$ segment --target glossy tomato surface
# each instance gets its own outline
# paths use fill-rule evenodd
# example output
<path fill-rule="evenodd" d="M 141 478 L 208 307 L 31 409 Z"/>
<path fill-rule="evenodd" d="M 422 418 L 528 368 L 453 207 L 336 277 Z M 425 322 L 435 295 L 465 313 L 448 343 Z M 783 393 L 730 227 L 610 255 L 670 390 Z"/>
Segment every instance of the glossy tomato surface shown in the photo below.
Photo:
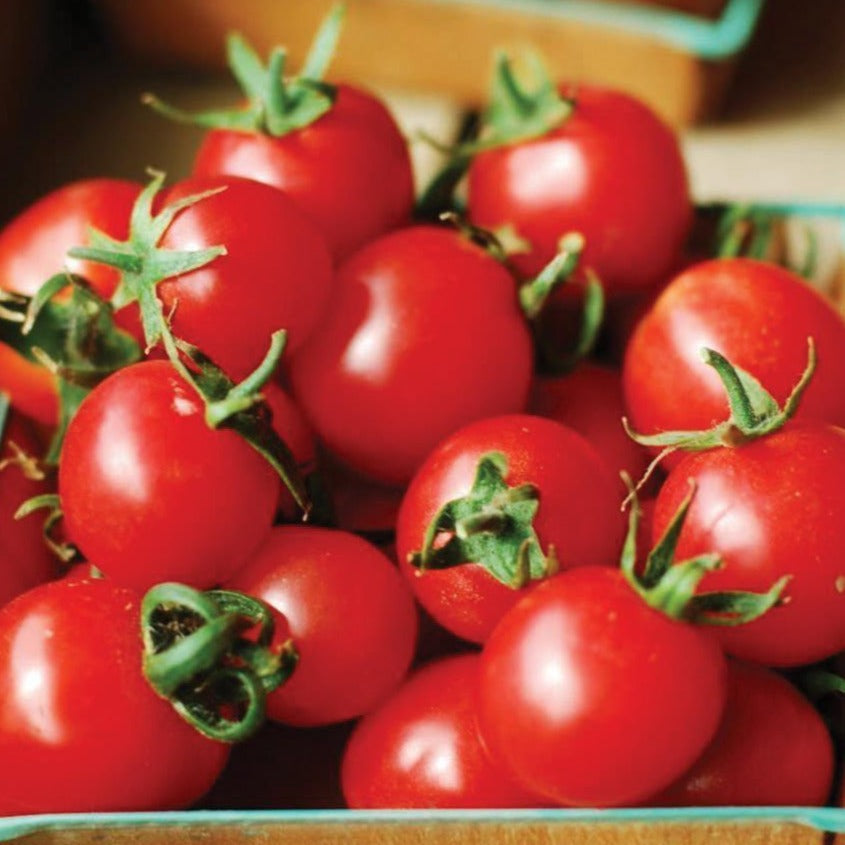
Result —
<path fill-rule="evenodd" d="M 561 569 L 586 565 L 614 565 L 619 559 L 624 531 L 624 520 L 620 510 L 621 494 L 615 478 L 598 453 L 580 434 L 554 421 L 528 415 L 512 415 L 482 420 L 468 425 L 447 438 L 430 455 L 415 476 L 404 497 L 397 524 L 397 551 L 402 569 L 421 603 L 441 625 L 462 637 L 479 643 L 485 641 L 500 618 L 536 581 L 519 590 L 500 582 L 485 569 L 481 560 L 443 569 L 430 568 L 422 571 L 409 563 L 409 555 L 422 549 L 427 528 L 445 503 L 470 493 L 481 456 L 494 451 L 503 454 L 509 466 L 505 481 L 510 488 L 531 482 L 539 490 L 539 506 L 532 522 L 542 551 L 547 555 L 552 547 Z"/>
<path fill-rule="evenodd" d="M 785 591 L 786 602 L 746 625 L 712 629 L 730 655 L 772 666 L 798 666 L 832 656 L 845 648 L 845 582 L 842 553 L 845 542 L 845 430 L 830 426 L 794 423 L 779 432 L 735 448 L 725 447 L 688 455 L 668 476 L 657 498 L 653 520 L 653 538 L 661 534 L 684 497 L 689 494 L 689 479 L 695 481 L 695 495 L 678 542 L 676 560 L 712 552 L 722 556 L 723 568 L 705 577 L 699 590 L 748 590 L 765 593 L 782 576 L 791 576 Z"/>
<path fill-rule="evenodd" d="M 488 808 L 529 807 L 541 805 L 543 801 L 518 785 L 508 773 L 489 756 L 479 736 L 476 718 L 476 700 L 481 658 L 476 654 L 464 654 L 437 661 L 418 670 L 382 705 L 359 722 L 348 743 L 342 762 L 342 786 L 347 805 L 354 809 L 443 808 Z"/>
<path fill-rule="evenodd" d="M 194 175 L 200 177 L 224 174 L 244 177 L 267 183 L 282 190 L 311 217 L 325 237 L 336 260 L 341 260 L 368 241 L 410 220 L 414 198 L 413 180 L 407 145 L 391 115 L 380 101 L 368 93 L 347 85 L 339 85 L 332 108 L 312 124 L 280 137 L 220 129 L 207 132 L 194 162 Z"/>
<path fill-rule="evenodd" d="M 672 620 L 647 605 L 630 587 L 619 570 L 603 567 L 579 567 L 540 584 L 504 617 L 487 642 L 482 653 L 479 711 L 481 733 L 490 750 L 526 787 L 558 803 L 576 806 L 615 806 L 645 800 L 679 777 L 705 749 L 718 728 L 726 697 L 726 663 L 716 642 L 691 625 Z"/>
<path fill-rule="evenodd" d="M 562 235 L 579 231 L 587 241 L 582 264 L 595 270 L 610 295 L 646 288 L 663 280 L 680 252 L 693 218 L 683 158 L 675 135 L 646 105 L 620 92 L 580 84 L 562 89 L 574 102 L 573 112 L 561 125 L 542 136 L 482 152 L 475 157 L 469 170 L 468 211 L 472 223 L 492 230 L 510 224 L 531 248 L 512 257 L 512 264 L 523 277 L 536 275 L 555 255 Z"/>
<path fill-rule="evenodd" d="M 360 716 L 372 709 L 398 685 L 412 662 L 417 630 L 417 614 L 410 591 L 390 560 L 376 548 L 355 535 L 343 531 L 293 526 L 276 527 L 245 569 L 240 570 L 227 586 L 262 599 L 286 617 L 300 659 L 292 678 L 268 697 L 267 708 L 269 718 L 294 726 L 319 726 Z"/>
<path fill-rule="evenodd" d="M 143 676 L 139 613 L 140 595 L 103 580 L 64 580 L 41 586 L 23 595 L 0 611 L 0 683 L 4 692 L 0 702 L 0 814 L 180 809 L 188 806 L 209 788 L 226 763 L 228 747 L 207 739 L 181 719 L 170 704 L 155 693 Z"/>
<path fill-rule="evenodd" d="M 754 665 L 730 661 L 728 665 L 728 696 L 722 723 L 711 744 L 684 776 L 650 803 L 665 806 L 817 806 L 826 803 L 831 789 L 834 766 L 833 744 L 822 718 L 807 700 L 786 680 L 773 672 Z"/>
<path fill-rule="evenodd" d="M 663 431 L 704 429 L 729 417 L 725 390 L 714 369 L 702 362 L 701 350 L 705 347 L 718 351 L 737 366 L 749 372 L 780 402 L 784 402 L 806 367 L 808 337 L 814 338 L 818 356 L 818 367 L 797 413 L 801 417 L 819 419 L 841 425 L 845 424 L 845 322 L 828 301 L 797 276 L 774 265 L 749 259 L 718 259 L 694 265 L 673 280 L 639 323 L 626 352 L 623 376 L 626 399 L 633 428 L 647 434 Z"/>
<path fill-rule="evenodd" d="M 72 183 L 57 189 L 27 208 L 0 231 L 0 289 L 31 296 L 52 276 L 66 269 L 84 277 L 102 297 L 109 298 L 117 283 L 117 273 L 110 268 L 90 262 L 68 258 L 66 252 L 73 247 L 89 245 L 89 230 L 92 226 L 120 240 L 127 238 L 131 209 L 142 187 L 135 182 L 110 179 L 91 179 Z M 55 424 L 57 416 L 56 388 L 53 377 L 45 368 L 22 356 L 6 344 L 0 341 L 0 390 L 9 393 L 15 406 L 44 424 Z"/>
<path fill-rule="evenodd" d="M 268 533 L 278 497 L 278 478 L 266 461 L 232 430 L 209 428 L 204 420 L 204 403 L 167 361 L 149 361 L 116 372 L 88 395 L 68 428 L 59 470 L 59 488 L 68 536 L 88 560 L 116 582 L 142 590 L 162 581 L 180 581 L 202 589 L 221 583 L 243 565 Z"/>
<path fill-rule="evenodd" d="M 429 451 L 444 437 L 462 425 L 485 416 L 521 411 L 527 400 L 532 363 L 531 338 L 518 305 L 514 280 L 495 259 L 452 229 L 420 226 L 395 232 L 369 244 L 340 268 L 327 318 L 292 363 L 292 380 L 295 394 L 328 449 L 351 468 L 369 477 L 394 485 L 407 482 Z"/>

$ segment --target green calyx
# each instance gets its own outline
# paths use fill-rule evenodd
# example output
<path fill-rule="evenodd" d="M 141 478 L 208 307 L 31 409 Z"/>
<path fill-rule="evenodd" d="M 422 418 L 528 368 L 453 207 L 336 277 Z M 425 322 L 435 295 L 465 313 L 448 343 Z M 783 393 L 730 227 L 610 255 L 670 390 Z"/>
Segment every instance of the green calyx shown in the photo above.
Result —
<path fill-rule="evenodd" d="M 220 189 L 189 196 L 166 206 L 155 215 L 152 210 L 155 197 L 163 185 L 164 175 L 153 171 L 151 181 L 139 196 L 131 216 L 129 239 L 123 243 L 93 229 L 90 236 L 92 246 L 75 248 L 69 251 L 70 256 L 106 264 L 119 270 L 120 280 L 112 299 L 112 305 L 117 309 L 138 302 L 147 348 L 161 344 L 174 368 L 204 401 L 206 423 L 212 428 L 224 426 L 236 431 L 272 465 L 306 516 L 310 508 L 307 492 L 290 451 L 271 427 L 269 413 L 260 391 L 273 375 L 284 349 L 285 333 L 281 330 L 272 335 L 266 356 L 253 373 L 237 384 L 197 348 L 175 337 L 171 329 L 171 315 L 166 313 L 157 292 L 157 285 L 165 279 L 203 267 L 226 253 L 223 245 L 190 251 L 169 250 L 157 246 L 179 211 L 218 193 Z"/>
<path fill-rule="evenodd" d="M 650 606 L 673 618 L 713 626 L 734 626 L 752 621 L 783 601 L 783 593 L 790 579 L 788 575 L 780 579 L 764 594 L 745 591 L 696 592 L 701 581 L 707 574 L 722 568 L 723 563 L 719 555 L 710 553 L 675 562 L 676 547 L 695 492 L 695 486 L 691 480 L 689 492 L 680 505 L 659 541 L 648 555 L 642 573 L 637 573 L 636 539 L 641 513 L 636 491 L 627 475 L 623 473 L 623 479 L 628 487 L 631 504 L 628 530 L 620 562 L 621 569 L 628 583 Z"/>
<path fill-rule="evenodd" d="M 332 58 L 339 38 L 345 12 L 344 4 L 336 4 L 319 28 L 299 76 L 286 76 L 287 52 L 283 47 L 273 47 L 266 65 L 242 35 L 231 32 L 227 38 L 227 62 L 247 101 L 245 106 L 228 109 L 207 111 L 193 114 L 167 105 L 150 94 L 144 95 L 143 102 L 170 119 L 211 129 L 224 129 L 245 132 L 260 132 L 275 137 L 280 137 L 312 123 L 332 108 L 336 95 L 336 89 L 322 80 Z"/>
<path fill-rule="evenodd" d="M 118 369 L 140 360 L 141 350 L 133 338 L 115 325 L 112 305 L 101 299 L 83 278 L 69 273 L 59 273 L 47 280 L 33 297 L 14 296 L 14 302 L 7 294 L 5 310 L 0 315 L 0 339 L 29 360 L 41 364 L 55 376 L 59 401 L 59 423 L 43 460 L 48 466 L 57 464 L 67 426 L 84 398 L 99 382 Z M 56 297 L 70 287 L 70 295 L 64 298 Z"/>
<path fill-rule="evenodd" d="M 296 666 L 298 655 L 290 640 L 277 649 L 271 646 L 275 625 L 269 608 L 258 600 L 237 592 L 220 590 L 201 592 L 181 584 L 166 583 L 155 586 L 144 595 L 141 608 L 141 631 L 144 651 L 143 668 L 146 678 L 158 694 L 169 700 L 181 717 L 203 734 L 218 741 L 233 742 L 245 739 L 256 732 L 264 721 L 266 696 L 286 681 Z"/>
<path fill-rule="evenodd" d="M 558 571 L 558 563 L 552 547 L 544 554 L 533 526 L 533 520 L 539 506 L 539 492 L 533 484 L 527 483 L 511 487 L 506 483 L 507 463 L 505 456 L 498 452 L 488 452 L 479 459 L 472 488 L 466 496 L 447 502 L 438 512 L 426 530 L 422 549 L 409 555 L 409 563 L 421 570 L 447 568 L 467 563 L 478 563 L 500 582 L 516 590 L 532 580 L 544 578 Z"/>
<path fill-rule="evenodd" d="M 35 496 L 23 502 L 14 514 L 16 520 L 23 519 L 38 511 L 46 510 L 47 514 L 42 524 L 42 534 L 44 542 L 53 554 L 60 560 L 63 565 L 68 566 L 75 562 L 79 556 L 78 550 L 69 542 L 58 539 L 54 536 L 56 528 L 63 517 L 63 511 L 59 495 L 54 493 Z"/>

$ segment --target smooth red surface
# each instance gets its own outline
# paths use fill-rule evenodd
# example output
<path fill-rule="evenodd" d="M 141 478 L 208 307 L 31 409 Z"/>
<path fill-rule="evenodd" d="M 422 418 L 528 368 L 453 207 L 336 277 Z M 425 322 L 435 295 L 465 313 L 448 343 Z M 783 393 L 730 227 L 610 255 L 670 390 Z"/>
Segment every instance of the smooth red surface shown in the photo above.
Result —
<path fill-rule="evenodd" d="M 540 137 L 483 152 L 475 157 L 469 171 L 468 210 L 472 223 L 493 230 L 510 223 L 532 249 L 512 256 L 512 264 L 523 277 L 536 275 L 555 255 L 562 235 L 577 231 L 587 239 L 582 265 L 594 269 L 611 295 L 643 289 L 660 282 L 673 266 L 692 222 L 692 209 L 683 159 L 675 135 L 646 105 L 620 92 L 584 85 L 565 87 L 564 94 L 575 98 L 575 109 L 562 125 Z"/>
<path fill-rule="evenodd" d="M 308 126 L 277 138 L 258 133 L 223 130 L 213 130 L 206 133 L 194 163 L 194 175 L 203 177 L 223 174 L 246 177 L 280 188 L 310 216 L 326 238 L 335 260 L 341 260 L 368 241 L 411 220 L 414 192 L 410 160 L 406 142 L 390 114 L 381 102 L 367 92 L 341 84 L 331 110 Z"/>
<path fill-rule="evenodd" d="M 730 661 L 728 665 L 728 693 L 724 716 L 717 734 L 704 753 L 684 776 L 649 803 L 664 806 L 819 806 L 825 804 L 830 794 L 834 768 L 834 750 L 830 735 L 819 713 L 788 681 L 773 672 L 753 665 Z"/>
<path fill-rule="evenodd" d="M 101 296 L 109 298 L 117 283 L 117 273 L 109 267 L 66 257 L 71 247 L 90 245 L 89 228 L 93 227 L 121 240 L 127 238 L 130 213 L 141 186 L 134 182 L 110 179 L 89 179 L 68 184 L 46 195 L 24 210 L 0 232 L 0 289 L 32 296 L 48 278 L 65 270 L 84 276 Z M 29 361 L 7 346 L 0 344 L 0 390 L 9 394 L 14 405 L 26 414 L 45 424 L 55 424 L 58 412 L 54 379 L 44 368 Z"/>
<path fill-rule="evenodd" d="M 483 648 L 478 720 L 486 746 L 526 787 L 561 804 L 577 806 L 616 806 L 645 800 L 675 780 L 703 752 L 718 728 L 726 697 L 726 663 L 716 642 L 691 625 L 672 620 L 646 605 L 625 581 L 620 571 L 605 567 L 579 567 L 541 583 L 504 617 Z"/>
<path fill-rule="evenodd" d="M 493 258 L 452 229 L 418 226 L 390 234 L 368 245 L 339 269 L 332 302 L 324 321 L 292 363 L 292 380 L 295 394 L 327 448 L 344 463 L 367 476 L 394 485 L 406 483 L 431 449 L 456 428 L 482 417 L 521 411 L 527 400 L 532 364 L 531 338 L 518 306 L 515 284 L 508 272 Z"/>
<path fill-rule="evenodd" d="M 167 361 L 150 361 L 122 369 L 104 381 L 85 399 L 67 431 L 58 474 L 67 535 L 88 560 L 115 582 L 143 590 L 161 581 L 180 581 L 204 589 L 226 580 L 247 561 L 269 531 L 278 496 L 278 478 L 267 462 L 232 430 L 209 428 L 204 419 L 204 404 Z"/>
<path fill-rule="evenodd" d="M 48 580 L 57 574 L 58 563 L 45 544 L 42 534 L 43 511 L 21 520 L 15 520 L 14 515 L 20 506 L 31 497 L 51 492 L 51 484 L 27 479 L 21 467 L 13 463 L 0 470 L 0 607 L 26 590 Z M 40 455 L 41 447 L 24 421 L 15 415 L 10 415 L 0 441 L 0 461 L 14 457 L 9 444 L 13 443 L 31 457 Z"/>
<path fill-rule="evenodd" d="M 652 536 L 660 534 L 689 490 L 689 479 L 695 480 L 696 492 L 677 546 L 676 561 L 711 551 L 722 556 L 724 568 L 703 578 L 700 591 L 737 590 L 767 591 L 782 575 L 792 576 L 784 592 L 789 601 L 748 624 L 730 628 L 713 628 L 713 633 L 731 655 L 772 666 L 797 666 L 823 659 L 845 649 L 845 486 L 845 430 L 830 426 L 793 424 L 777 433 L 736 448 L 721 448 L 687 456 L 670 474 L 657 497 Z"/>
<path fill-rule="evenodd" d="M 285 616 L 301 658 L 291 679 L 267 698 L 268 717 L 294 726 L 318 726 L 357 717 L 376 707 L 400 682 L 410 665 L 416 640 L 417 618 L 411 592 L 389 559 L 376 548 L 355 535 L 343 531 L 293 526 L 276 527 L 251 561 L 227 586 L 262 599 Z"/>
<path fill-rule="evenodd" d="M 845 424 L 845 322 L 830 303 L 797 276 L 772 264 L 740 258 L 714 260 L 695 265 L 674 279 L 638 325 L 627 350 L 623 372 L 624 388 L 632 425 L 637 431 L 648 434 L 661 431 L 705 429 L 727 418 L 729 410 L 724 388 L 714 369 L 701 361 L 703 347 L 715 349 L 737 366 L 749 371 L 781 404 L 786 399 L 807 365 L 807 337 L 815 339 L 819 365 L 798 411 L 798 417 L 819 419 L 841 425 Z"/>
<path fill-rule="evenodd" d="M 228 746 L 205 738 L 180 718 L 170 704 L 155 693 L 143 677 L 139 617 L 140 595 L 104 580 L 64 580 L 37 587 L 0 610 L 0 755 L 0 814 L 182 809 L 190 805 L 211 786 L 228 758 Z"/>
<path fill-rule="evenodd" d="M 529 415 L 512 415 L 481 420 L 459 430 L 442 442 L 421 467 L 405 494 L 397 523 L 397 552 L 402 570 L 411 583 L 419 601 L 439 623 L 460 636 L 476 642 L 484 642 L 500 618 L 533 584 L 518 591 L 500 582 L 476 562 L 447 569 L 429 569 L 422 572 L 407 561 L 410 554 L 422 548 L 426 529 L 443 505 L 470 492 L 480 456 L 495 450 L 505 455 L 508 465 L 507 484 L 511 487 L 530 482 L 539 489 L 539 505 L 533 524 L 544 554 L 553 546 L 562 569 L 586 565 L 613 565 L 618 561 L 624 532 L 624 518 L 619 509 L 622 496 L 614 476 L 593 447 L 576 432 L 556 422 Z"/>
<path fill-rule="evenodd" d="M 481 658 L 475 654 L 464 654 L 434 662 L 417 671 L 384 703 L 360 722 L 351 736 L 343 758 L 341 773 L 344 796 L 348 807 L 356 809 L 449 808 L 500 808 L 541 806 L 544 802 L 517 784 L 509 774 L 489 756 L 480 739 L 476 719 L 476 700 Z"/>
<path fill-rule="evenodd" d="M 245 377 L 262 361 L 269 347 L 271 334 L 280 328 L 287 331 L 287 355 L 295 351 L 315 328 L 328 301 L 331 284 L 331 260 L 323 236 L 294 203 L 280 191 L 252 180 L 222 177 L 194 178 L 177 183 L 163 198 L 163 205 L 197 193 L 223 187 L 221 192 L 200 201 L 178 213 L 160 242 L 163 248 L 189 251 L 224 244 L 227 252 L 204 267 L 162 282 L 157 288 L 166 311 L 176 304 L 172 325 L 175 335 L 199 347 L 236 380 Z"/>

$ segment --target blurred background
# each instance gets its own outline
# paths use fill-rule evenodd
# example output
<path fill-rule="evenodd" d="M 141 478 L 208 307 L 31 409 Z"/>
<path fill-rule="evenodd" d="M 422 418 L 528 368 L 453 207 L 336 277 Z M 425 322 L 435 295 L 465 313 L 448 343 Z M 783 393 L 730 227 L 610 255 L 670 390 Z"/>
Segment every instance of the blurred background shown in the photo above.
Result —
<path fill-rule="evenodd" d="M 448 143 L 483 101 L 493 48 L 538 47 L 558 77 L 614 84 L 644 98 L 681 131 L 695 195 L 699 200 L 791 200 L 845 202 L 845 3 L 840 0 L 540 0 L 347 0 L 347 22 L 330 76 L 362 83 L 384 94 L 410 138 L 422 130 Z M 241 29 L 264 53 L 272 43 L 287 43 L 295 67 L 331 0 L 1 0 L 0 5 L 0 83 L 4 188 L 0 195 L 0 219 L 5 220 L 40 195 L 70 180 L 101 175 L 141 179 L 147 165 L 163 169 L 174 179 L 187 173 L 201 131 L 169 123 L 140 105 L 140 95 L 148 90 L 183 108 L 205 108 L 235 103 L 239 92 L 225 73 L 223 38 L 229 28 Z M 424 143 L 413 143 L 419 181 L 425 180 L 435 156 Z"/>

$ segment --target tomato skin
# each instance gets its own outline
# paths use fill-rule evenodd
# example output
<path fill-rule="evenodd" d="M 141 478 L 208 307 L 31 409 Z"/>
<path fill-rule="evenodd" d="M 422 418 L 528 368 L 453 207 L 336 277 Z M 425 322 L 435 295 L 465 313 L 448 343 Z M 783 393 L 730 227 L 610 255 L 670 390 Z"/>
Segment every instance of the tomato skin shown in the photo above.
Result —
<path fill-rule="evenodd" d="M 645 435 L 661 431 L 705 429 L 729 417 L 726 393 L 715 371 L 700 360 L 703 346 L 717 350 L 738 367 L 748 370 L 780 403 L 785 401 L 807 364 L 807 337 L 814 338 L 819 364 L 797 412 L 798 418 L 813 418 L 845 426 L 845 321 L 820 294 L 795 275 L 772 264 L 742 258 L 712 260 L 695 265 L 674 279 L 639 323 L 626 352 L 623 375 L 624 389 L 633 427 Z"/>
<path fill-rule="evenodd" d="M 14 520 L 14 514 L 22 503 L 31 497 L 51 492 L 48 482 L 28 480 L 20 467 L 13 464 L 0 471 L 0 606 L 4 605 L 17 595 L 54 577 L 57 571 L 56 562 L 46 545 L 42 536 L 41 523 L 37 514 L 21 520 Z M 40 453 L 40 446 L 24 421 L 13 413 L 8 419 L 0 444 L 0 461 L 11 456 L 10 443 L 13 443 L 29 455 L 36 456 Z"/>
<path fill-rule="evenodd" d="M 680 776 L 707 746 L 719 725 L 726 697 L 726 663 L 716 642 L 692 626 L 672 620 L 646 605 L 627 583 L 619 570 L 603 567 L 578 567 L 541 583 L 504 617 L 483 648 L 478 721 L 487 746 L 524 786 L 560 804 L 579 806 L 615 806 L 645 800 Z"/>
<path fill-rule="evenodd" d="M 328 112 L 308 126 L 277 138 L 258 133 L 224 130 L 214 130 L 207 132 L 195 159 L 193 173 L 197 178 L 224 174 L 249 178 L 272 185 L 282 190 L 311 217 L 326 238 L 335 260 L 342 260 L 365 243 L 410 221 L 414 199 L 413 177 L 407 145 L 391 115 L 381 102 L 370 94 L 347 85 L 338 85 L 336 101 Z"/>
<path fill-rule="evenodd" d="M 293 726 L 318 726 L 353 718 L 371 710 L 396 687 L 406 673 L 413 655 L 417 632 L 416 610 L 409 590 L 391 562 L 378 549 L 351 533 L 329 529 L 277 526 L 246 567 L 236 574 L 228 586 L 263 600 L 284 615 L 301 658 L 291 679 L 267 697 L 267 717 Z"/>
<path fill-rule="evenodd" d="M 625 408 L 620 374 L 615 370 L 586 361 L 569 374 L 557 377 L 538 377 L 534 383 L 529 409 L 531 413 L 551 419 L 570 427 L 586 438 L 598 451 L 615 474 L 625 469 L 634 481 L 642 476 L 649 463 L 648 453 L 627 435 L 622 424 Z"/>
<path fill-rule="evenodd" d="M 737 590 L 767 591 L 781 576 L 792 575 L 784 593 L 790 600 L 751 623 L 731 628 L 714 628 L 712 632 L 730 655 L 771 666 L 797 666 L 818 661 L 845 649 L 845 592 L 842 550 L 845 545 L 845 493 L 841 487 L 845 471 L 845 429 L 811 423 L 793 423 L 778 432 L 739 447 L 715 449 L 687 455 L 669 475 L 656 499 L 652 537 L 659 537 L 689 489 L 689 479 L 695 480 L 696 492 L 679 539 L 675 559 L 681 560 L 710 551 L 722 555 L 724 567 L 702 579 L 700 591 Z"/>
<path fill-rule="evenodd" d="M 649 803 L 662 806 L 820 806 L 826 802 L 830 793 L 834 767 L 834 751 L 831 738 L 822 719 L 809 702 L 784 679 L 773 672 L 754 665 L 728 661 L 728 696 L 722 723 L 710 746 L 683 777 Z"/>
<path fill-rule="evenodd" d="M 394 486 L 407 482 L 430 450 L 449 433 L 476 418 L 521 411 L 527 401 L 532 365 L 531 338 L 518 304 L 513 278 L 495 259 L 453 230 L 419 225 L 387 235 L 365 247 L 339 269 L 333 299 L 324 322 L 293 361 L 291 373 L 294 392 L 325 445 L 341 461 L 361 474 Z"/>
<path fill-rule="evenodd" d="M 223 187 L 221 192 L 205 198 L 178 213 L 161 240 L 161 247 L 177 250 L 192 250 L 224 244 L 227 253 L 205 266 L 162 282 L 157 288 L 166 311 L 176 305 L 172 323 L 175 335 L 196 345 L 237 381 L 250 373 L 265 358 L 273 331 L 286 329 L 288 353 L 294 352 L 314 329 L 328 300 L 331 283 L 331 261 L 324 239 L 312 223 L 281 191 L 251 180 L 231 176 L 179 181 L 162 199 L 163 205 L 194 194 Z"/>
<path fill-rule="evenodd" d="M 350 738 L 343 757 L 341 773 L 344 796 L 348 806 L 353 809 L 449 808 L 497 808 L 536 807 L 544 802 L 520 786 L 489 756 L 480 739 L 476 721 L 476 695 L 480 669 L 480 657 L 476 654 L 462 654 L 431 663 L 417 671 L 382 705 L 359 722 Z"/>
<path fill-rule="evenodd" d="M 111 179 L 91 179 L 71 183 L 49 193 L 27 208 L 0 231 L 0 289 L 32 296 L 47 279 L 64 269 L 83 276 L 102 297 L 109 298 L 117 283 L 117 273 L 109 267 L 67 257 L 66 253 L 72 247 L 89 245 L 89 227 L 95 227 L 120 240 L 127 238 L 131 209 L 142 187 L 134 182 Z M 14 404 L 24 413 L 47 425 L 55 425 L 58 413 L 55 380 L 45 368 L 30 361 L 5 344 L 0 344 L 0 390 L 9 394 Z"/>
<path fill-rule="evenodd" d="M 235 431 L 209 428 L 204 421 L 204 404 L 167 361 L 149 361 L 127 367 L 110 376 L 88 395 L 68 428 L 59 469 L 59 486 L 68 537 L 87 559 L 117 583 L 142 590 L 162 581 L 178 581 L 203 589 L 226 580 L 244 564 L 269 531 L 278 496 L 278 478 L 269 465 Z"/>
<path fill-rule="evenodd" d="M 676 261 L 692 222 L 692 210 L 684 164 L 676 136 L 646 105 L 620 92 L 580 84 L 572 90 L 575 101 L 574 111 L 563 124 L 543 136 L 483 152 L 475 156 L 468 174 L 468 214 L 474 224 L 494 230 L 509 223 L 531 246 L 530 252 L 513 255 L 512 265 L 523 278 L 535 275 L 555 256 L 561 236 L 577 230 L 587 239 L 582 265 L 594 269 L 610 295 L 644 289 L 660 281 Z"/>
<path fill-rule="evenodd" d="M 143 676 L 139 619 L 140 595 L 104 580 L 61 581 L 40 586 L 21 596 L 0 611 L 0 682 L 4 691 L 0 704 L 0 815 L 51 812 L 79 812 L 177 809 L 187 807 L 209 788 L 227 761 L 228 747 L 205 738 L 180 718 L 171 705 L 152 690 Z"/>
<path fill-rule="evenodd" d="M 502 452 L 509 466 L 505 482 L 511 487 L 530 482 L 539 488 L 539 507 L 532 523 L 544 554 L 553 546 L 562 569 L 580 565 L 613 565 L 619 560 L 625 523 L 619 508 L 621 497 L 613 476 L 593 447 L 574 431 L 553 421 L 529 415 L 512 415 L 473 422 L 445 439 L 424 462 L 405 494 L 397 522 L 397 550 L 401 569 L 410 582 L 419 601 L 442 626 L 464 638 L 482 644 L 504 613 L 538 582 L 516 590 L 495 579 L 477 561 L 445 569 L 420 570 L 410 564 L 409 555 L 422 548 L 426 529 L 443 505 L 470 492 L 480 456 L 492 451 Z"/>

